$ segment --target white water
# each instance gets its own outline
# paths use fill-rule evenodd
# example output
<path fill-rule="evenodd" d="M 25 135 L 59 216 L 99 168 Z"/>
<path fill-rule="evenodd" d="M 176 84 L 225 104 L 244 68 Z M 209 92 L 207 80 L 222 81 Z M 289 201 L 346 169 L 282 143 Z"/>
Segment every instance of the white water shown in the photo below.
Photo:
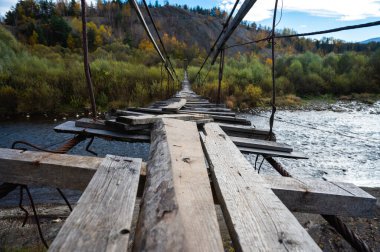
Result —
<path fill-rule="evenodd" d="M 275 119 L 274 128 L 277 138 L 277 142 L 286 143 L 292 146 L 294 150 L 305 153 L 309 158 L 308 160 L 295 160 L 280 158 L 275 158 L 282 163 L 293 176 L 300 177 L 305 177 L 324 178 L 328 180 L 354 183 L 359 186 L 380 187 L 380 101 L 371 106 L 355 102 L 349 103 L 338 103 L 333 106 L 333 109 L 342 112 L 324 111 L 277 111 Z M 246 115 L 253 123 L 258 128 L 269 128 L 268 119 L 261 116 L 270 117 L 270 112 L 264 112 L 257 115 Z M 265 161 L 261 172 L 268 173 L 275 173 Z M 249 155 L 249 159 L 254 163 L 257 155 Z"/>

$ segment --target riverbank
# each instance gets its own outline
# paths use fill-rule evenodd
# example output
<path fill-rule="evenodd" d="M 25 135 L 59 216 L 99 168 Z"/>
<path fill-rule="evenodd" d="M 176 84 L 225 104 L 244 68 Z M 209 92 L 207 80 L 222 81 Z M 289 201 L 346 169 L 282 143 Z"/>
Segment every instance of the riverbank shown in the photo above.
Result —
<path fill-rule="evenodd" d="M 23 212 L 16 206 L 1 208 L 0 215 L 0 251 L 29 251 L 33 252 L 46 251 L 41 242 L 32 216 L 29 217 L 24 227 L 22 227 L 24 216 Z M 300 213 L 294 213 L 296 217 L 320 247 L 325 251 L 354 251 L 348 243 L 337 234 L 333 228 L 329 226 L 320 215 Z M 41 204 L 37 205 L 37 210 L 40 218 L 42 231 L 46 240 L 50 244 L 56 236 L 70 212 L 66 205 L 50 203 L 51 204 Z M 380 251 L 380 206 L 378 202 L 376 209 L 374 218 L 364 218 L 342 217 L 342 220 L 353 230 L 375 251 Z M 231 241 L 219 206 L 216 207 L 219 223 L 226 249 L 226 251 L 230 251 Z M 380 188 L 362 188 L 375 197 L 380 201 Z M 13 193 L 11 197 L 15 197 L 15 202 L 18 195 Z M 136 213 L 134 216 L 134 222 L 138 221 Z M 139 200 L 135 206 L 137 210 L 139 206 Z"/>

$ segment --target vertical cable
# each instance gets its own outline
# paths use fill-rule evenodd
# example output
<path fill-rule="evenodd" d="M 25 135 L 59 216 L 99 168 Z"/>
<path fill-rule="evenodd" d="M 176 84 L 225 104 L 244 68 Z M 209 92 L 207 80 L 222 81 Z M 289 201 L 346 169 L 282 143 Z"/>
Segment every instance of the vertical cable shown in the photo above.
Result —
<path fill-rule="evenodd" d="M 86 15 L 86 2 L 85 0 L 81 0 L 81 4 L 82 24 L 82 44 L 84 55 L 84 68 L 87 85 L 90 97 L 92 114 L 93 114 L 93 118 L 96 119 L 96 106 L 94 93 L 93 86 L 91 78 L 89 63 L 88 58 L 88 45 L 87 36 Z"/>

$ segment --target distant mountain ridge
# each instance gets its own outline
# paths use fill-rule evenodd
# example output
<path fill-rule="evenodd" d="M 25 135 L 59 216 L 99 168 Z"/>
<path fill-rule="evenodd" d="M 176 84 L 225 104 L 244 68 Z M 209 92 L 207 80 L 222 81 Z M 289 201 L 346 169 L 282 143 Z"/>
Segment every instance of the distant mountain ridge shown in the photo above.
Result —
<path fill-rule="evenodd" d="M 377 37 L 375 38 L 368 39 L 359 43 L 363 44 L 366 44 L 374 42 L 376 43 L 380 43 L 380 37 Z"/>

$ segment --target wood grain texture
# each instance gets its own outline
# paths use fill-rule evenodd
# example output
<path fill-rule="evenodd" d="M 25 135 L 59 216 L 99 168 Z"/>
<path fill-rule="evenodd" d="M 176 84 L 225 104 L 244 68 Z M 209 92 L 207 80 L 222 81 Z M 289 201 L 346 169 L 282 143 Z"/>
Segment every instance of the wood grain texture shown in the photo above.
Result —
<path fill-rule="evenodd" d="M 245 158 L 224 132 L 220 128 L 216 123 L 209 123 L 204 126 L 204 133 L 201 133 L 202 140 L 211 171 L 213 184 L 219 201 L 235 247 L 239 251 L 320 251 L 320 249 L 287 208 L 268 186 L 261 176 L 255 172 L 252 166 Z"/>
<path fill-rule="evenodd" d="M 252 148 L 256 149 L 260 149 L 276 151 L 285 152 L 289 153 L 293 151 L 292 147 L 286 144 L 263 140 L 246 138 L 240 137 L 230 137 L 230 138 L 234 143 L 237 146 Z"/>
<path fill-rule="evenodd" d="M 350 183 L 334 182 L 326 181 L 315 179 L 295 178 L 275 176 L 263 176 L 268 185 L 287 207 L 292 211 L 309 213 L 359 217 L 370 217 L 374 215 L 377 199 L 360 188 Z"/>
<path fill-rule="evenodd" d="M 146 184 L 140 212 L 135 240 L 134 251 L 222 251 L 223 247 L 218 225 L 208 176 L 198 132 L 195 123 L 169 119 L 165 119 L 154 124 L 153 128 L 150 158 L 147 165 L 147 173 Z"/>
<path fill-rule="evenodd" d="M 25 151 L 10 149 L 0 149 L 0 181 L 11 183 L 16 183 L 29 185 L 48 186 L 73 189 L 84 190 L 93 176 L 96 170 L 102 162 L 102 158 L 51 153 L 30 151 Z"/>
<path fill-rule="evenodd" d="M 211 118 L 205 115 L 193 114 L 166 114 L 164 115 L 160 115 L 140 116 L 121 116 L 116 119 L 118 122 L 122 122 L 127 123 L 132 125 L 136 125 L 151 124 L 161 120 L 161 119 L 166 118 L 176 119 L 185 120 L 189 120 L 206 119 Z"/>
<path fill-rule="evenodd" d="M 130 158 L 107 155 L 103 161 L 81 197 L 73 211 L 68 218 L 50 247 L 48 251 L 126 251 L 128 244 L 129 236 L 140 173 L 141 165 L 141 159 Z"/>
<path fill-rule="evenodd" d="M 185 106 L 186 103 L 186 99 L 180 99 L 179 101 L 175 101 L 163 107 L 162 106 L 162 111 L 167 112 L 177 112 L 184 106 Z"/>

